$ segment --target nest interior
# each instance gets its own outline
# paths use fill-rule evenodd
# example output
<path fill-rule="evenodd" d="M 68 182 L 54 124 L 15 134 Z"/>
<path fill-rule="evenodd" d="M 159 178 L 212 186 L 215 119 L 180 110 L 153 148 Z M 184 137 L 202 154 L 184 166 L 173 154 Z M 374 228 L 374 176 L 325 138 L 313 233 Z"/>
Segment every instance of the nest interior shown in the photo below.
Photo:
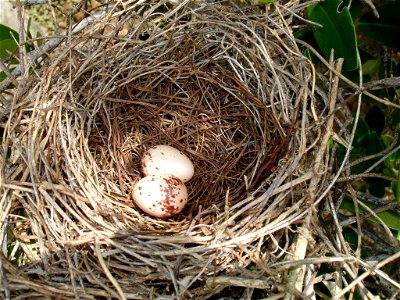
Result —
<path fill-rule="evenodd" d="M 295 12 L 303 7 L 290 4 L 272 6 L 270 12 L 259 6 L 240 8 L 231 5 L 211 4 L 204 5 L 187 1 L 180 5 L 163 10 L 168 3 L 136 4 L 124 8 L 117 4 L 97 21 L 78 34 L 73 34 L 52 53 L 38 73 L 40 78 L 30 78 L 25 90 L 17 95 L 5 132 L 3 170 L 6 186 L 8 226 L 16 231 L 24 229 L 27 235 L 21 241 L 33 245 L 23 250 L 25 261 L 17 279 L 36 295 L 62 294 L 66 297 L 89 297 L 105 296 L 129 298 L 174 295 L 178 297 L 213 295 L 228 285 L 241 285 L 218 275 L 241 274 L 249 279 L 265 278 L 259 288 L 282 285 L 285 277 L 270 265 L 288 255 L 297 235 L 296 226 L 310 209 L 310 205 L 323 190 L 324 183 L 312 179 L 316 165 L 329 163 L 319 156 L 318 147 L 322 142 L 321 128 L 325 126 L 328 114 L 326 94 L 313 94 L 313 68 L 308 59 L 301 54 L 288 27 Z M 184 152 L 194 163 L 196 176 L 188 183 L 189 203 L 182 213 L 170 219 L 163 220 L 144 215 L 131 200 L 132 186 L 141 177 L 140 160 L 145 149 L 158 144 L 168 144 Z M 15 217 L 21 209 L 25 212 L 22 218 Z M 247 269 L 252 264 L 257 266 L 257 272 Z M 18 292 L 10 284 L 11 293 Z"/>

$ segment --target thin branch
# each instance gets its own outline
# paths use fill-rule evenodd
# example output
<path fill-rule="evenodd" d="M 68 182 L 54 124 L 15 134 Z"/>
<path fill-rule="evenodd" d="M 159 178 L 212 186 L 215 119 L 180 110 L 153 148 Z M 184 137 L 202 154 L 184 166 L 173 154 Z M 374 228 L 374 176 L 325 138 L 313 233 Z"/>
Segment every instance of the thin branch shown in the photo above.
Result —
<path fill-rule="evenodd" d="M 389 176 L 379 173 L 359 173 L 361 174 L 357 174 L 346 177 L 342 177 L 340 178 L 335 182 L 347 182 L 357 180 L 364 178 L 379 178 L 387 180 L 392 182 L 397 180 L 397 178 Z"/>
<path fill-rule="evenodd" d="M 354 280 L 339 293 L 333 298 L 335 299 L 340 299 L 355 286 L 360 283 L 366 278 L 376 271 L 389 263 L 394 261 L 400 258 L 400 250 L 399 252 L 393 255 L 378 263 L 377 264 L 366 271 Z M 400 286 L 397 282 L 395 286 Z"/>
<path fill-rule="evenodd" d="M 390 146 L 384 150 L 378 153 L 363 157 L 353 161 L 345 168 L 348 169 L 365 161 L 367 161 L 378 157 L 383 156 L 382 158 L 377 161 L 374 165 L 368 168 L 367 172 L 371 171 L 374 168 L 389 157 L 400 149 L 400 146 L 399 146 L 395 148 L 397 144 L 399 134 L 395 132 L 394 138 Z"/>
<path fill-rule="evenodd" d="M 11 2 L 13 7 L 14 8 L 19 7 L 17 6 L 28 7 L 36 5 L 49 4 L 49 1 L 47 0 L 25 0 L 27 1 L 23 1 Z"/>
<path fill-rule="evenodd" d="M 360 87 L 355 83 L 343 75 L 339 73 L 330 66 L 328 62 L 314 49 L 308 44 L 302 40 L 296 39 L 296 42 L 308 48 L 313 54 L 317 56 L 320 61 L 331 71 L 335 73 L 342 80 L 350 86 L 355 89 L 357 94 L 363 94 L 385 105 L 393 107 L 400 109 L 400 105 L 392 102 L 388 100 L 380 98 L 372 94 L 367 91 L 362 87 Z"/>
<path fill-rule="evenodd" d="M 400 214 L 400 210 L 395 207 L 400 207 L 400 202 L 396 202 L 386 201 L 382 199 L 371 195 L 366 193 L 360 192 L 358 191 L 356 194 L 357 198 L 361 200 L 375 205 L 379 207 L 385 206 L 388 205 L 392 205 L 392 207 L 391 209 L 399 214 Z"/>
<path fill-rule="evenodd" d="M 120 299 L 125 300 L 127 299 L 126 296 L 121 288 L 121 287 L 114 277 L 113 276 L 106 265 L 101 252 L 100 246 L 100 242 L 98 237 L 96 234 L 95 241 L 95 252 L 101 266 L 104 272 L 112 284 L 113 284 L 117 291 L 120 297 Z"/>
<path fill-rule="evenodd" d="M 400 204 L 397 202 L 391 202 L 375 209 L 373 211 L 375 214 L 378 213 L 390 210 L 395 210 L 399 208 Z M 350 218 L 349 218 L 340 222 L 340 225 L 344 227 L 345 226 L 355 223 L 357 221 L 356 217 L 352 217 Z M 364 219 L 369 217 L 373 215 L 371 212 L 366 212 L 361 214 L 360 215 L 360 219 Z"/>
<path fill-rule="evenodd" d="M 389 88 L 394 88 L 400 86 L 400 76 L 398 77 L 394 77 L 386 78 L 370 82 L 365 85 L 365 90 L 377 90 Z"/>
<path fill-rule="evenodd" d="M 62 34 L 57 37 L 51 39 L 44 44 L 40 47 L 30 52 L 26 56 L 27 64 L 26 68 L 28 69 L 33 66 L 42 57 L 49 54 L 55 48 L 68 37 L 68 32 Z M 83 20 L 78 24 L 74 28 L 70 34 L 78 33 L 87 27 L 91 25 L 97 21 L 108 12 L 104 9 L 97 12 Z M 0 83 L 0 92 L 5 90 L 14 82 L 7 79 Z M 11 73 L 14 78 L 19 76 L 23 74 L 23 69 L 21 66 L 17 66 Z"/>
<path fill-rule="evenodd" d="M 343 171 L 349 159 L 352 145 L 354 140 L 357 126 L 360 115 L 361 109 L 362 98 L 362 94 L 359 94 L 358 97 L 356 113 L 354 119 L 354 126 L 350 135 L 349 145 L 345 152 L 345 156 L 342 163 L 339 168 L 334 177 L 328 186 L 323 193 L 322 193 L 314 204 L 316 205 L 325 198 L 328 193 L 336 183 Z M 345 78 L 343 75 L 334 68 L 333 68 L 325 61 L 323 57 L 318 54 L 320 59 L 324 62 L 333 73 L 340 78 Z M 361 60 L 358 54 L 358 60 L 361 65 Z M 359 85 L 362 87 L 362 80 Z"/>

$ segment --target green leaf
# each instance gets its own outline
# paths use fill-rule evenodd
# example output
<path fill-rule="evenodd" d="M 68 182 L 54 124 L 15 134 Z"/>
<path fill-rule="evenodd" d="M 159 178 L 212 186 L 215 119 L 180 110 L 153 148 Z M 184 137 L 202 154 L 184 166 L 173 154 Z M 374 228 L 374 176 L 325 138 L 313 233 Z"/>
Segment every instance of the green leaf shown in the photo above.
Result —
<path fill-rule="evenodd" d="M 42 36 L 39 31 L 38 33 L 37 31 L 36 38 L 38 38 L 37 42 L 36 42 L 38 47 L 42 46 L 43 42 L 43 40 L 39 38 L 43 37 Z"/>
<path fill-rule="evenodd" d="M 272 3 L 278 1 L 276 0 L 257 0 L 258 3 Z"/>
<path fill-rule="evenodd" d="M 399 40 L 400 32 L 400 1 L 393 1 L 376 7 L 380 17 L 376 18 L 372 11 L 369 11 L 362 16 L 359 20 L 357 27 L 362 34 L 369 38 L 379 41 L 388 46 L 400 51 L 400 38 Z"/>
<path fill-rule="evenodd" d="M 394 212 L 390 211 L 385 211 L 377 214 L 388 227 L 395 230 L 400 230 L 400 216 Z M 354 204 L 351 200 L 345 199 L 341 205 L 341 209 L 343 209 L 353 213 L 355 212 Z M 380 222 L 373 217 L 368 217 L 367 219 L 375 223 L 379 223 Z M 375 205 L 364 203 L 369 206 L 372 210 L 378 207 Z M 359 209 L 361 213 L 363 213 L 367 211 L 363 208 L 359 206 Z"/>
<path fill-rule="evenodd" d="M 383 174 L 387 176 L 394 177 L 396 174 L 395 175 L 392 169 L 393 163 L 392 161 L 387 159 L 386 161 L 385 159 L 385 166 L 388 167 L 383 169 Z"/>
<path fill-rule="evenodd" d="M 10 57 L 10 55 L 14 53 L 14 54 L 18 53 L 18 46 L 13 39 L 5 39 L 0 41 L 0 59 L 2 59 Z"/>
<path fill-rule="evenodd" d="M 392 212 L 386 211 L 387 212 L 378 213 L 378 215 L 387 226 L 392 229 L 399 230 L 400 230 L 400 216 Z M 374 218 L 370 218 L 373 222 L 378 223 L 378 221 Z"/>
<path fill-rule="evenodd" d="M 14 30 L 2 24 L 0 24 L 0 41 L 8 39 L 12 39 L 15 38 L 18 42 L 19 37 L 18 33 Z"/>
<path fill-rule="evenodd" d="M 18 41 L 19 37 L 18 33 L 14 30 L 2 24 L 0 24 L 0 59 L 9 58 L 11 53 L 18 53 L 18 44 L 15 42 Z"/>
<path fill-rule="evenodd" d="M 363 68 L 362 69 L 363 75 L 369 75 L 372 77 L 379 74 L 379 72 L 381 65 L 381 60 L 379 59 L 372 59 L 367 61 L 363 64 Z"/>
<path fill-rule="evenodd" d="M 314 35 L 320 48 L 326 59 L 329 59 L 331 53 L 331 49 L 334 49 L 334 58 L 344 58 L 344 63 L 343 70 L 353 70 L 358 67 L 357 50 L 357 43 L 354 24 L 347 6 L 339 13 L 338 8 L 341 3 L 341 0 L 326 0 L 311 6 L 307 10 L 309 19 L 314 22 L 322 25 L 322 27 L 313 26 Z"/>
<path fill-rule="evenodd" d="M 361 143 L 363 139 L 367 136 L 369 131 L 368 124 L 361 118 L 359 118 L 356 129 L 355 136 L 354 144 L 358 145 L 359 144 Z"/>
<path fill-rule="evenodd" d="M 370 155 L 375 154 L 379 152 L 384 150 L 384 146 L 378 134 L 374 130 L 370 130 L 367 135 L 363 142 L 365 149 L 365 154 Z M 369 161 L 374 162 L 374 160 L 371 160 Z"/>
<path fill-rule="evenodd" d="M 4 72 L 0 72 L 0 82 L 4 80 L 7 76 Z M 15 68 L 13 67 L 9 69 L 10 74 Z M 1 144 L 1 137 L 0 139 L 0 146 Z"/>
<path fill-rule="evenodd" d="M 383 134 L 385 135 L 381 135 L 381 138 L 383 143 L 385 147 L 389 147 L 391 144 L 393 140 L 393 137 L 391 135 Z"/>
<path fill-rule="evenodd" d="M 0 59 L 5 59 L 9 58 L 13 54 L 17 54 L 18 52 L 18 44 L 14 41 L 17 40 L 18 42 L 18 33 L 12 29 L 2 24 L 0 24 Z M 4 72 L 0 72 L 0 82 L 4 80 L 6 78 L 6 74 Z M 14 64 L 14 65 L 18 63 L 18 61 L 14 59 L 13 60 L 6 62 L 11 65 Z M 10 68 L 9 71 L 12 72 L 13 68 Z"/>
<path fill-rule="evenodd" d="M 352 17 L 353 20 L 357 19 L 361 14 L 364 7 L 364 1 L 356 0 L 350 0 L 346 1 L 350 4 L 351 4 L 350 9 L 350 13 Z"/>

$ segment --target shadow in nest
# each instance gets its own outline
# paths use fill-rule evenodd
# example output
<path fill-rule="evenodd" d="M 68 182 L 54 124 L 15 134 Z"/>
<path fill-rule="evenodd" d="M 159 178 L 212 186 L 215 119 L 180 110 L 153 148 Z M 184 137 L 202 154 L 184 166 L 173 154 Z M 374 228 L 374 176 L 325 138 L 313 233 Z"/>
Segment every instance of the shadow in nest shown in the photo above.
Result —
<path fill-rule="evenodd" d="M 227 59 L 221 60 L 217 58 L 222 52 L 213 45 L 197 45 L 188 37 L 186 43 L 178 42 L 173 47 L 170 40 L 168 47 L 173 49 L 156 59 L 146 57 L 139 65 L 131 62 L 128 66 L 121 66 L 122 71 L 111 79 L 117 88 L 111 93 L 104 95 L 94 95 L 93 108 L 88 115 L 88 121 L 84 121 L 89 133 L 89 146 L 96 163 L 101 171 L 99 179 L 105 186 L 109 182 L 118 182 L 120 189 L 116 192 L 129 198 L 134 183 L 140 179 L 140 162 L 143 152 L 150 147 L 162 144 L 170 145 L 184 152 L 193 161 L 195 168 L 194 178 L 187 184 L 189 191 L 189 202 L 182 215 L 197 214 L 202 207 L 215 206 L 217 211 L 224 209 L 226 202 L 232 205 L 243 199 L 272 172 L 278 161 L 284 154 L 290 135 L 283 131 L 270 106 L 261 100 L 249 89 L 249 85 L 238 79 L 237 75 Z M 106 81 L 101 71 L 91 81 L 101 83 Z M 142 48 L 148 47 L 153 43 L 149 41 L 142 44 Z M 80 87 L 83 82 L 77 81 L 76 86 Z M 97 86 L 91 86 L 89 90 L 96 90 Z"/>

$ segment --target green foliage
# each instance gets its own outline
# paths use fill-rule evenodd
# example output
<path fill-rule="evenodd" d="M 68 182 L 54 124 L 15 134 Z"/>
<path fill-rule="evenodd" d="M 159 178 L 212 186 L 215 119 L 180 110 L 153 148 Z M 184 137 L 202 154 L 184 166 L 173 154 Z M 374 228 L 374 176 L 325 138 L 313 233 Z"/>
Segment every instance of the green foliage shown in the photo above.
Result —
<path fill-rule="evenodd" d="M 375 12 L 364 2 L 360 0 L 347 1 L 335 0 L 324 0 L 309 7 L 306 14 L 310 20 L 323 26 L 321 27 L 314 25 L 306 29 L 302 29 L 295 33 L 296 38 L 304 40 L 320 51 L 328 61 L 333 48 L 335 58 L 343 57 L 345 75 L 355 82 L 359 82 L 359 70 L 357 54 L 359 54 L 362 64 L 362 72 L 364 85 L 370 81 L 382 79 L 386 77 L 385 67 L 388 68 L 388 61 L 383 62 L 383 54 L 376 53 L 376 46 L 381 43 L 398 51 L 400 50 L 400 1 L 388 1 L 376 7 L 379 18 L 375 17 Z M 351 175 L 361 174 L 367 171 L 387 176 L 385 179 L 372 177 L 359 181 L 355 187 L 360 191 L 366 192 L 373 196 L 390 201 L 400 202 L 400 151 L 394 153 L 378 164 L 383 155 L 368 160 L 364 158 L 384 151 L 389 148 L 393 149 L 400 144 L 393 145 L 395 134 L 400 128 L 400 110 L 380 106 L 367 97 L 364 97 L 364 106 L 357 126 L 350 156 L 350 162 L 359 161 L 351 167 Z M 400 233 L 400 216 L 392 211 L 386 211 L 377 214 L 388 227 Z M 398 101 L 397 91 L 392 88 L 372 92 L 375 94 L 393 101 Z M 346 199 L 341 208 L 353 213 L 355 209 L 352 201 Z M 340 145 L 337 150 L 338 162 L 342 162 L 346 149 Z M 398 65 L 392 59 L 389 63 L 389 67 L 396 76 Z M 372 204 L 366 203 L 372 210 L 378 207 Z M 373 217 L 368 217 L 370 221 L 377 222 Z M 356 37 L 362 37 L 362 44 Z M 360 206 L 360 212 L 366 212 Z M 313 58 L 309 53 L 305 52 L 305 54 Z"/>
<path fill-rule="evenodd" d="M 365 118 L 360 118 L 357 126 L 353 143 L 353 148 L 350 154 L 351 162 L 370 155 L 376 154 L 392 146 L 393 140 L 393 136 L 388 133 L 384 133 L 385 128 L 389 127 L 392 128 L 394 123 L 399 121 L 396 118 L 387 124 L 385 115 L 389 114 L 376 105 L 370 108 L 367 112 Z M 400 151 L 396 151 L 383 162 L 376 166 L 372 171 L 375 173 L 381 173 L 394 179 L 399 178 L 400 162 Z M 377 197 L 383 197 L 386 193 L 385 188 L 392 186 L 393 195 L 397 195 L 399 191 L 398 187 L 398 183 L 389 181 L 384 179 L 375 178 L 371 179 L 366 179 L 365 182 L 369 185 L 368 189 L 371 194 Z M 364 172 L 379 160 L 381 156 L 361 162 L 351 167 L 351 174 L 360 174 Z M 344 158 L 345 147 L 340 146 L 338 150 L 338 157 L 340 161 Z M 400 201 L 400 196 L 397 196 L 395 200 Z M 399 140 L 394 147 L 400 145 Z"/>
<path fill-rule="evenodd" d="M 0 23 L 0 59 L 3 59 L 8 66 L 11 72 L 14 64 L 19 63 L 14 59 L 9 59 L 14 55 L 18 53 L 18 41 L 19 37 L 18 33 L 14 30 Z M 5 72 L 0 72 L 0 81 L 4 80 L 6 76 Z"/>
<path fill-rule="evenodd" d="M 391 186 L 393 194 L 395 201 L 400 202 L 400 150 L 393 154 L 384 161 L 384 167 L 382 172 L 386 175 L 391 177 L 395 179 L 395 181 L 391 182 Z M 382 138 L 383 143 L 387 146 L 391 145 L 393 141 L 393 137 L 389 135 L 383 135 Z M 396 144 L 400 145 L 400 141 Z"/>
<path fill-rule="evenodd" d="M 386 211 L 378 213 L 377 214 L 382 221 L 390 228 L 395 230 L 400 231 L 400 216 L 394 212 L 389 211 Z M 355 212 L 354 203 L 350 200 L 347 199 L 342 203 L 341 208 L 353 213 Z M 373 216 L 366 218 L 369 220 L 375 223 L 379 223 Z M 377 205 L 370 204 L 366 204 L 368 207 L 372 209 L 372 210 L 377 208 Z M 360 213 L 366 213 L 367 211 L 364 207 L 359 207 Z"/>
<path fill-rule="evenodd" d="M 357 52 L 357 44 L 354 24 L 349 10 L 346 6 L 340 12 L 338 9 L 341 2 L 340 0 L 327 0 L 311 6 L 307 9 L 309 19 L 314 22 L 322 25 L 323 27 L 313 26 L 314 35 L 319 47 L 326 58 L 329 58 L 331 54 L 331 49 L 334 49 L 334 58 L 344 58 L 344 70 L 353 70 L 358 67 Z"/>
<path fill-rule="evenodd" d="M 360 17 L 357 26 L 358 30 L 364 35 L 369 38 L 379 41 L 388 46 L 400 51 L 400 1 L 393 1 L 381 5 L 377 7 L 379 18 L 376 17 L 372 11 L 369 11 Z"/>
<path fill-rule="evenodd" d="M 0 40 L 0 58 L 4 59 L 5 58 L 9 58 L 12 54 L 16 54 L 19 48 L 18 49 L 18 44 L 12 39 L 3 39 L 5 40 Z"/>
<path fill-rule="evenodd" d="M 376 130 L 372 126 L 371 128 L 364 118 L 360 118 L 358 122 L 353 143 L 353 147 L 350 156 L 350 160 L 353 161 L 360 159 L 366 156 L 372 155 L 378 153 L 384 149 L 383 145 Z M 356 165 L 351 168 L 351 174 L 359 174 L 365 172 L 369 168 L 375 163 L 377 162 L 377 159 L 371 159 L 360 163 Z M 346 150 L 343 146 L 338 149 L 339 156 L 339 160 L 343 159 Z M 379 171 L 377 168 L 373 171 Z"/>
<path fill-rule="evenodd" d="M 0 23 L 0 57 L 8 68 L 9 72 L 12 72 L 18 63 L 17 59 L 19 50 L 19 34 L 14 30 Z M 35 44 L 28 42 L 24 46 L 27 53 L 35 49 Z M 27 28 L 26 33 L 27 31 L 27 37 L 29 41 L 32 37 L 30 30 L 31 23 L 31 19 L 28 19 Z M 0 72 L 0 82 L 6 78 L 6 74 L 4 72 Z M 40 45 L 40 42 L 37 42 L 37 45 Z M 40 34 L 37 35 L 40 36 Z"/>
<path fill-rule="evenodd" d="M 360 118 L 356 128 L 354 141 L 352 150 L 350 154 L 350 161 L 355 161 L 363 158 L 383 151 L 388 148 L 395 149 L 400 145 L 400 141 L 394 144 L 394 137 L 386 128 L 394 128 L 399 125 L 398 114 L 398 110 L 394 113 L 394 117 L 387 119 L 388 109 L 384 110 L 376 105 L 368 110 L 364 118 Z M 361 191 L 367 192 L 375 197 L 389 199 L 389 201 L 395 201 L 400 202 L 400 150 L 393 153 L 382 162 L 377 165 L 381 156 L 360 162 L 351 168 L 351 174 L 361 174 L 374 165 L 376 165 L 371 171 L 374 173 L 383 174 L 393 179 L 391 180 L 376 178 L 366 178 L 358 188 Z M 396 212 L 386 211 L 377 214 L 388 227 L 400 232 L 400 217 Z M 350 200 L 345 200 L 340 208 L 355 213 L 354 203 Z M 346 150 L 343 146 L 339 146 L 338 151 L 338 161 L 342 161 Z M 364 203 L 373 210 L 379 207 L 369 203 Z M 379 223 L 374 217 L 369 217 L 368 220 Z M 366 212 L 366 209 L 360 207 L 360 213 Z"/>
<path fill-rule="evenodd" d="M 2 24 L 0 24 L 0 40 L 13 39 L 13 38 L 18 41 L 18 33 L 14 30 Z"/>
<path fill-rule="evenodd" d="M 379 72 L 382 66 L 382 62 L 381 59 L 372 59 L 368 60 L 363 64 L 362 69 L 363 75 L 367 75 L 371 77 L 369 78 L 373 78 L 379 76 Z"/>
<path fill-rule="evenodd" d="M 398 51 L 400 50 L 400 17 L 400 1 L 389 1 L 377 7 L 379 18 L 376 17 L 372 9 L 363 14 L 362 13 L 365 3 L 359 0 L 351 1 L 351 6 L 349 9 L 345 1 L 337 0 L 324 0 L 307 8 L 308 19 L 322 26 L 312 26 L 315 41 L 308 38 L 304 40 L 318 47 L 326 59 L 330 59 L 331 51 L 334 48 L 335 58 L 341 57 L 345 59 L 343 70 L 348 71 L 358 69 L 357 52 L 359 44 L 356 38 L 356 33 L 361 34 L 365 37 L 382 43 Z M 304 38 L 296 36 L 302 39 Z"/>

